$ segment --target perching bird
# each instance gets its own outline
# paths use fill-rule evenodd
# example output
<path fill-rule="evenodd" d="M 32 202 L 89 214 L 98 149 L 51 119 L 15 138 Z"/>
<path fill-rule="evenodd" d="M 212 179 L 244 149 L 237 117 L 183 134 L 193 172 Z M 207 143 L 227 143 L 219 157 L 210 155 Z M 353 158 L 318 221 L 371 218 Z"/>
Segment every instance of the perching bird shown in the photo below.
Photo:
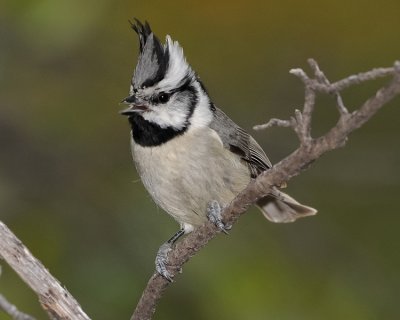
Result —
<path fill-rule="evenodd" d="M 272 167 L 271 163 L 262 149 L 254 139 L 214 105 L 200 79 L 187 62 L 181 46 L 168 35 L 164 44 L 155 36 L 147 22 L 143 25 L 139 20 L 132 27 L 139 37 L 139 53 L 138 62 L 132 78 L 129 95 L 122 102 L 130 106 L 120 113 L 127 116 L 131 127 L 131 145 L 134 162 L 144 185 L 157 205 L 161 207 L 179 223 L 181 228 L 174 236 L 160 247 L 156 259 L 156 269 L 164 277 L 171 281 L 171 276 L 166 267 L 168 252 L 178 238 L 210 220 L 224 232 L 227 227 L 221 222 L 221 212 L 250 181 L 262 172 Z M 267 219 L 273 222 L 292 222 L 298 218 L 316 214 L 317 210 L 301 204 L 287 195 L 275 189 L 273 193 L 260 200 L 257 204 Z"/>

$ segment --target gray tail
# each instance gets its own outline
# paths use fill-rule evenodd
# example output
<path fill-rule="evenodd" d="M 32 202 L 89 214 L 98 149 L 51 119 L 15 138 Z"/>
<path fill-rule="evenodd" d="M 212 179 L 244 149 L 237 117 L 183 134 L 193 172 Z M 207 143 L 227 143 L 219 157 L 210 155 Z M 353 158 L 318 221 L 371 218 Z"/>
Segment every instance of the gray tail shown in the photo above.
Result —
<path fill-rule="evenodd" d="M 288 195 L 279 191 L 275 190 L 273 193 L 259 200 L 257 203 L 258 208 L 260 209 L 266 218 L 272 222 L 279 223 L 285 223 L 292 222 L 299 218 L 315 215 L 317 212 L 317 210 L 311 207 L 303 205 L 298 202 L 294 199 Z"/>

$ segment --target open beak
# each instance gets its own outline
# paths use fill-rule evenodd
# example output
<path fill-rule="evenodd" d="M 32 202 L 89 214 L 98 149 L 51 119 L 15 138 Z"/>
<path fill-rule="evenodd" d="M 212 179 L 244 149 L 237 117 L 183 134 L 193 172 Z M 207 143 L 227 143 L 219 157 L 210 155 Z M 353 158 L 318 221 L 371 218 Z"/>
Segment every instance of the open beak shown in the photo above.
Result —
<path fill-rule="evenodd" d="M 142 101 L 142 103 L 133 95 L 122 100 L 121 103 L 130 105 L 127 107 L 129 108 L 124 109 L 119 112 L 122 115 L 129 116 L 135 113 L 147 111 L 149 109 L 148 108 Z"/>

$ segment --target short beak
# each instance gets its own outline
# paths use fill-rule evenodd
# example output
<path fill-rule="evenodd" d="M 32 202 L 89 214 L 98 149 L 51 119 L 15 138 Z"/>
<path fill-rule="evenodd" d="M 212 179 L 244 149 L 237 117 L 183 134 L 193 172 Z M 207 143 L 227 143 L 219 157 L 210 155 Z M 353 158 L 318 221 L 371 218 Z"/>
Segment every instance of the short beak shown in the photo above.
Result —
<path fill-rule="evenodd" d="M 132 95 L 122 100 L 120 103 L 127 104 L 129 105 L 129 107 L 120 111 L 119 113 L 122 115 L 129 116 L 134 114 L 135 113 L 146 111 L 148 110 L 148 107 L 142 103 L 140 103 L 134 95 Z"/>

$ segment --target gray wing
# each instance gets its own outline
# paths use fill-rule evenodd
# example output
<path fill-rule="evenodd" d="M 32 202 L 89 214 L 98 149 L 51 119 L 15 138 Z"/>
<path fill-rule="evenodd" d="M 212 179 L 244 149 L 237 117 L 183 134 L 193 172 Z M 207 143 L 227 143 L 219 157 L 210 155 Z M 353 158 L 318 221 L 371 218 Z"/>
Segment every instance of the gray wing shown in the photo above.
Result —
<path fill-rule="evenodd" d="M 255 140 L 245 131 L 235 123 L 219 109 L 215 107 L 214 118 L 210 125 L 210 128 L 217 132 L 223 143 L 224 147 L 241 157 L 248 165 L 253 178 L 257 176 L 262 172 L 272 167 L 272 165 L 265 153 Z"/>

